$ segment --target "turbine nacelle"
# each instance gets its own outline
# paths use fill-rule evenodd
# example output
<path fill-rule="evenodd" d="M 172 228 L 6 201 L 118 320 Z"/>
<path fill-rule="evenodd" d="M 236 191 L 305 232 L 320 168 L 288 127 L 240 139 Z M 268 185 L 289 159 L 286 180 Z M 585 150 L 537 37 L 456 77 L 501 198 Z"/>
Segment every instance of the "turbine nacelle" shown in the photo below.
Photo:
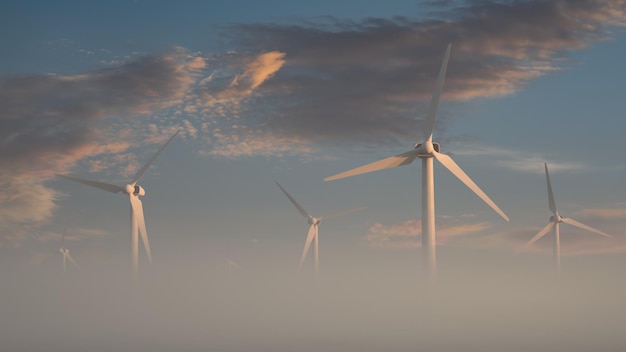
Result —
<path fill-rule="evenodd" d="M 135 184 L 136 185 L 128 184 L 125 186 L 124 193 L 131 195 L 131 194 L 137 196 L 143 196 L 146 194 L 144 189 L 139 185 Z"/>
<path fill-rule="evenodd" d="M 60 253 L 64 254 L 64 255 L 69 253 L 69 250 L 65 248 L 61 247 L 59 250 Z"/>
<path fill-rule="evenodd" d="M 321 221 L 321 218 L 309 217 L 308 219 L 308 223 L 312 225 L 319 225 Z"/>
<path fill-rule="evenodd" d="M 415 147 L 418 153 L 418 157 L 427 156 L 431 156 L 433 155 L 433 151 L 438 152 L 440 152 L 440 146 L 438 142 L 435 142 L 427 141 L 425 142 L 416 144 Z"/>
<path fill-rule="evenodd" d="M 560 223 L 563 222 L 563 217 L 556 213 L 556 214 L 550 217 L 550 222 L 556 223 Z"/>

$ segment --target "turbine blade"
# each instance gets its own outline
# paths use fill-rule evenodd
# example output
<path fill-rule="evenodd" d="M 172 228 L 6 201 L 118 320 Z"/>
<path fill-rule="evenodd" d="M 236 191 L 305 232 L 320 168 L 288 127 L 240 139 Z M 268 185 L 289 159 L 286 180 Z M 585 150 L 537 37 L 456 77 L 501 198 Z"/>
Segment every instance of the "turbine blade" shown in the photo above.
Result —
<path fill-rule="evenodd" d="M 365 207 L 351 208 L 353 209 L 347 209 L 336 212 L 326 215 L 321 216 L 320 219 L 326 219 L 335 217 L 363 210 L 367 209 L 367 206 L 363 206 Z"/>
<path fill-rule="evenodd" d="M 277 185 L 281 190 L 288 198 L 290 201 L 305 218 L 311 218 L 311 214 L 310 216 L 304 209 L 288 192 L 276 181 L 275 181 Z"/>
<path fill-rule="evenodd" d="M 152 262 L 151 252 L 147 235 L 142 203 L 138 196 L 130 195 L 129 197 L 134 216 L 139 230 L 144 247 L 150 263 Z"/>
<path fill-rule="evenodd" d="M 122 191 L 122 187 L 115 185 L 94 181 L 75 177 L 66 175 L 54 174 L 58 177 L 65 179 L 83 184 L 104 190 L 109 192 L 116 193 Z"/>
<path fill-rule="evenodd" d="M 137 173 L 133 179 L 131 183 L 132 184 L 134 185 L 142 176 L 145 172 L 151 165 L 154 161 L 164 150 L 167 147 L 180 131 L 179 129 L 152 157 Z"/>
<path fill-rule="evenodd" d="M 80 269 L 80 268 L 69 253 L 68 251 L 66 255 L 66 256 L 68 260 L 69 260 L 72 265 L 78 269 Z"/>
<path fill-rule="evenodd" d="M 437 109 L 439 104 L 440 95 L 442 90 L 448 63 L 451 49 L 451 42 L 447 48 L 443 59 L 436 83 L 435 89 L 430 103 L 426 117 L 424 121 L 424 131 L 426 132 L 425 139 L 428 141 L 432 141 L 432 136 L 434 128 L 434 123 L 436 116 Z"/>
<path fill-rule="evenodd" d="M 549 199 L 549 207 L 551 211 L 555 214 L 556 214 L 556 207 L 553 193 L 549 175 L 548 170 L 547 163 L 544 163 L 546 176 L 547 188 L 548 195 Z"/>
<path fill-rule="evenodd" d="M 601 231 L 584 224 L 581 223 L 573 219 L 569 218 L 561 217 L 562 221 L 573 226 L 592 232 L 606 237 L 608 238 L 612 238 L 612 236 Z"/>
<path fill-rule="evenodd" d="M 452 158 L 445 154 L 434 151 L 433 150 L 433 154 L 438 161 L 461 181 L 477 195 L 488 205 L 497 213 L 504 219 L 508 222 L 509 220 L 508 216 L 479 188 L 465 173 L 454 161 Z"/>
<path fill-rule="evenodd" d="M 362 174 L 380 170 L 385 169 L 392 168 L 400 166 L 409 164 L 414 161 L 418 154 L 417 150 L 412 150 L 407 152 L 383 159 L 372 163 L 349 170 L 323 179 L 326 181 L 331 181 L 344 178 Z"/>
<path fill-rule="evenodd" d="M 299 267 L 300 270 L 304 262 L 310 246 L 312 241 L 314 238 L 316 233 L 316 229 L 314 224 L 312 224 L 309 229 L 304 248 L 301 257 Z"/>
<path fill-rule="evenodd" d="M 521 248 L 515 253 L 516 255 L 530 247 L 531 245 L 542 237 L 550 231 L 555 224 L 554 222 L 551 222 L 546 226 L 530 240 Z"/>

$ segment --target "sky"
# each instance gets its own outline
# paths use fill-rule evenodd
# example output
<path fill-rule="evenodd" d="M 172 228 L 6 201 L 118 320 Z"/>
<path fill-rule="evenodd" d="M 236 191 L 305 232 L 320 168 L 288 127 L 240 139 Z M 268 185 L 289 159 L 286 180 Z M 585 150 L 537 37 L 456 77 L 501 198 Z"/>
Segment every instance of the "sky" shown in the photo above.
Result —
<path fill-rule="evenodd" d="M 626 192 L 622 186 L 626 175 L 625 104 L 626 4 L 625 0 L 343 1 L 169 1 L 119 1 L 93 3 L 74 1 L 5 1 L 0 4 L 0 271 L 0 342 L 8 351 L 87 351 L 314 351 L 483 351 L 622 350 L 626 340 L 620 329 L 626 321 L 624 268 L 626 264 Z M 420 163 L 330 182 L 322 178 L 411 149 L 422 137 L 422 124 L 447 44 L 453 46 L 433 138 L 512 220 L 507 223 L 435 161 L 435 192 L 438 262 L 438 284 L 427 286 L 421 276 Z M 139 181 L 147 193 L 142 199 L 154 262 L 150 265 L 141 246 L 138 278 L 130 279 L 129 204 L 123 197 L 54 177 L 60 173 L 124 186 L 160 146 L 179 129 L 180 133 Z M 514 254 L 550 220 L 543 163 L 547 163 L 559 212 L 614 236 L 610 240 L 563 224 L 561 228 L 562 273 L 553 273 L 551 239 L 547 236 L 519 255 Z M 298 264 L 308 225 L 275 184 L 276 180 L 314 217 L 364 205 L 368 209 L 325 220 L 320 226 L 320 276 L 315 278 L 311 254 L 299 272 Z M 80 268 L 69 266 L 63 276 L 59 251 L 62 239 Z M 239 264 L 229 272 L 228 261 Z"/>

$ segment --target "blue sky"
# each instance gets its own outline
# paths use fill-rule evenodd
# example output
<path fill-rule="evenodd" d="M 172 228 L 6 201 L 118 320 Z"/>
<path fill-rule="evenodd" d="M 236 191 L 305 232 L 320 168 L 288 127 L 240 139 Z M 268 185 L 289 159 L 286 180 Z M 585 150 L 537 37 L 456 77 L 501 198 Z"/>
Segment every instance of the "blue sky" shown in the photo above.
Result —
<path fill-rule="evenodd" d="M 622 186 L 626 174 L 624 102 L 625 4 L 622 0 L 548 1 L 329 1 L 192 1 L 179 4 L 163 1 L 64 2 L 3 2 L 0 6 L 0 131 L 2 180 L 0 184 L 0 275 L 16 287 L 5 294 L 19 301 L 20 292 L 60 278 L 59 240 L 66 232 L 68 247 L 83 269 L 67 282 L 74 288 L 91 283 L 93 298 L 101 298 L 94 288 L 123 284 L 128 262 L 128 203 L 123 197 L 54 178 L 56 172 L 123 185 L 176 129 L 182 131 L 141 180 L 146 220 L 155 263 L 149 267 L 142 252 L 139 260 L 146 290 L 161 285 L 150 304 L 185 297 L 179 286 L 220 299 L 233 299 L 231 294 L 210 289 L 224 278 L 220 270 L 229 257 L 247 269 L 232 288 L 247 305 L 264 304 L 263 300 L 242 293 L 254 288 L 270 301 L 256 317 L 267 318 L 270 336 L 282 327 L 269 311 L 291 311 L 287 320 L 306 325 L 288 294 L 301 294 L 302 277 L 311 278 L 311 264 L 298 277 L 297 264 L 308 226 L 273 182 L 277 179 L 313 216 L 365 205 L 367 210 L 323 222 L 320 229 L 321 273 L 327 277 L 319 303 L 329 303 L 330 292 L 340 291 L 342 299 L 378 287 L 398 287 L 371 291 L 361 299 L 377 301 L 362 316 L 398 318 L 391 330 L 369 335 L 374 344 L 386 345 L 393 336 L 400 351 L 413 337 L 400 327 L 412 317 L 402 314 L 402 306 L 412 301 L 402 293 L 420 290 L 416 277 L 420 260 L 420 163 L 327 183 L 322 178 L 410 149 L 421 135 L 420 127 L 447 42 L 453 47 L 435 130 L 435 140 L 512 219 L 506 223 L 444 169 L 434 166 L 440 273 L 446 289 L 435 305 L 460 307 L 470 299 L 453 294 L 461 287 L 487 307 L 432 315 L 437 322 L 457 313 L 463 321 L 478 313 L 489 329 L 497 325 L 494 314 L 504 295 L 514 296 L 519 307 L 539 298 L 539 289 L 517 297 L 516 282 L 532 283 L 557 294 L 583 283 L 614 294 L 584 308 L 578 300 L 599 298 L 582 292 L 566 304 L 580 318 L 589 309 L 612 322 L 597 327 L 613 341 L 624 341 L 607 326 L 624 319 L 606 307 L 618 301 L 626 241 L 626 196 Z M 551 243 L 548 237 L 517 257 L 512 254 L 547 223 L 549 214 L 542 163 L 548 162 L 559 212 L 614 235 L 612 241 L 562 226 L 563 286 L 550 287 Z M 360 332 L 343 329 L 359 311 L 359 306 L 331 301 L 328 314 L 345 323 L 329 335 L 319 329 L 300 338 L 323 344 L 345 338 L 346 349 L 359 349 L 358 334 L 379 328 L 359 320 Z M 250 325 L 212 345 L 198 335 L 188 337 L 201 345 L 244 351 L 249 347 L 234 340 L 259 341 L 280 350 L 292 348 L 256 334 Z M 214 324 L 212 319 L 191 312 L 203 299 L 195 294 L 180 309 L 151 310 L 150 320 L 167 321 L 192 316 L 190 322 Z M 29 306 L 26 302 L 12 330 L 15 347 L 33 346 L 18 338 L 27 330 Z M 101 312 L 94 310 L 66 321 L 71 326 Z M 99 327 L 115 336 L 114 322 L 121 312 Z M 236 309 L 232 315 L 252 322 L 251 313 Z M 527 318 L 524 312 L 510 308 L 509 315 Z M 280 296 L 272 298 L 272 284 L 282 288 Z M 393 307 L 379 302 L 401 296 Z M 509 286 L 482 292 L 505 280 Z M 554 318 L 560 322 L 568 314 L 558 310 Z M 169 342 L 176 347 L 182 338 L 180 334 Z M 418 314 L 423 306 L 419 304 L 408 311 Z M 43 322 L 34 330 L 47 331 Z M 119 293 L 109 303 L 124 299 Z"/>

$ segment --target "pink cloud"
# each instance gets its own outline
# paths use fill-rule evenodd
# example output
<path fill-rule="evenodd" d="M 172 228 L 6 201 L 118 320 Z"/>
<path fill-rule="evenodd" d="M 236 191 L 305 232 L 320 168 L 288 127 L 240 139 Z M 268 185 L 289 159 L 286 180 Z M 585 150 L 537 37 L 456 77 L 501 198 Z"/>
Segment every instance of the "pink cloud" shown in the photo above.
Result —
<path fill-rule="evenodd" d="M 417 248 L 421 247 L 421 220 L 410 220 L 405 222 L 388 225 L 377 223 L 370 227 L 368 233 L 364 238 L 368 246 L 376 248 Z M 479 233 L 490 228 L 490 224 L 485 221 L 480 223 L 456 225 L 437 224 L 437 245 L 445 245 L 451 243 L 454 238 L 466 235 Z"/>

